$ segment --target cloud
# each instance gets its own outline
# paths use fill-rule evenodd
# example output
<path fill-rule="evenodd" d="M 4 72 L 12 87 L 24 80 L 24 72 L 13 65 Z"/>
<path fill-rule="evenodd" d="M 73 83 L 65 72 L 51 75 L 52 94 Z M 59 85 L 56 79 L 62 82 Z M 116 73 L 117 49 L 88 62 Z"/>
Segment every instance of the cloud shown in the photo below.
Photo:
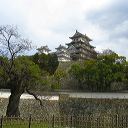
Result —
<path fill-rule="evenodd" d="M 127 16 L 128 8 L 128 2 L 125 0 L 103 0 L 99 2 L 99 0 L 42 0 L 0 0 L 0 15 L 1 19 L 0 23 L 1 25 L 6 24 L 11 24 L 18 25 L 21 30 L 23 36 L 30 38 L 38 48 L 42 45 L 48 45 L 52 51 L 60 44 L 64 44 L 70 42 L 70 40 L 68 37 L 73 35 L 76 29 L 82 33 L 86 33 L 89 37 L 93 39 L 91 44 L 95 46 L 98 51 L 104 48 L 111 48 L 115 50 L 119 53 L 126 55 L 127 52 L 123 52 L 122 48 L 125 50 L 127 46 L 128 28 L 127 29 L 128 21 L 128 14 Z"/>
<path fill-rule="evenodd" d="M 114 28 L 120 24 L 124 21 L 128 20 L 128 14 L 127 16 L 128 8 L 128 1 L 124 0 L 118 0 L 116 1 L 114 0 L 112 4 L 103 9 L 93 12 L 94 11 L 90 12 L 89 11 L 88 18 L 88 19 L 92 21 L 92 23 L 99 23 L 101 27 L 105 28 L 106 29 L 110 29 Z"/>
<path fill-rule="evenodd" d="M 101 46 L 104 46 L 104 48 L 109 48 L 114 50 L 118 53 L 120 54 L 128 57 L 128 50 L 127 52 L 128 44 L 128 25 L 128 14 L 127 16 L 128 8 L 128 1 L 124 0 L 113 0 L 113 1 L 110 5 L 98 10 L 94 10 L 87 13 L 86 17 L 90 23 L 96 25 L 94 26 L 98 26 L 100 31 L 104 33 L 105 36 L 103 38 L 102 37 L 102 33 L 100 37 L 102 38 L 102 39 L 100 40 L 100 39 L 96 40 L 97 42 L 99 41 Z M 104 42 L 100 43 L 101 40 Z M 103 40 L 104 38 L 104 41 Z"/>

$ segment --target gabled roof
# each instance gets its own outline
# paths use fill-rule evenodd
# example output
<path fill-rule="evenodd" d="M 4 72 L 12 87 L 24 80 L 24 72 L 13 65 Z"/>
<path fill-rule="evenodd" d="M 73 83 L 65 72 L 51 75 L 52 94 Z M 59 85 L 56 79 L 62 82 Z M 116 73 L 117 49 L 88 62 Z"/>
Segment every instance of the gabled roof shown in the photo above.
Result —
<path fill-rule="evenodd" d="M 72 53 L 77 51 L 76 47 L 75 47 L 72 45 L 71 44 L 68 48 L 68 52 L 71 53 Z"/>
<path fill-rule="evenodd" d="M 80 37 L 86 38 L 88 41 L 92 41 L 92 38 L 91 40 L 88 36 L 87 37 L 85 33 L 85 35 L 81 33 L 76 30 L 76 33 L 71 37 L 68 38 L 72 39 Z"/>
<path fill-rule="evenodd" d="M 54 48 L 58 50 L 59 49 L 66 49 L 66 50 L 68 49 L 64 46 L 60 44 L 59 46 L 60 47 Z"/>

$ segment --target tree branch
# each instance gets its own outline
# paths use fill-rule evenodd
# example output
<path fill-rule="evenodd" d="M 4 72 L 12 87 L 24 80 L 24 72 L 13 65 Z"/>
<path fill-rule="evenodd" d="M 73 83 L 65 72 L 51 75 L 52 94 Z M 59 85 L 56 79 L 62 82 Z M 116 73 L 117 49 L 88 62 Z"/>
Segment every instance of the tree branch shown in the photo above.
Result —
<path fill-rule="evenodd" d="M 26 89 L 26 92 L 31 95 L 35 97 L 34 98 L 38 101 L 39 101 L 40 105 L 43 106 L 41 99 L 39 99 L 37 95 L 32 92 L 28 89 Z"/>

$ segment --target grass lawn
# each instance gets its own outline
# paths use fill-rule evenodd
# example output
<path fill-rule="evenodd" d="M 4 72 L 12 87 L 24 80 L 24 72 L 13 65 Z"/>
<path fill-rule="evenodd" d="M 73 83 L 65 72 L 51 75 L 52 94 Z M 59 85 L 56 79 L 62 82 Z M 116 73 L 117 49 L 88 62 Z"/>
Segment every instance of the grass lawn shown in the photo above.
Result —
<path fill-rule="evenodd" d="M 13 125 L 3 125 L 3 128 L 29 128 L 29 126 L 30 125 L 20 124 L 15 124 Z M 31 125 L 31 127 L 30 128 L 49 128 L 49 126 L 41 125 L 42 124 L 38 125 Z"/>
<path fill-rule="evenodd" d="M 5 119 L 7 120 L 3 120 L 3 127 L 1 128 L 29 128 L 29 122 L 28 120 L 16 119 Z M 47 122 L 43 122 L 39 121 L 41 122 L 37 121 L 31 121 L 31 126 L 30 124 L 31 127 L 30 128 L 46 128 L 50 127 L 50 124 Z"/>
<path fill-rule="evenodd" d="M 7 121 L 3 121 L 3 125 L 2 128 L 29 128 L 29 122 L 24 120 L 5 120 Z M 53 128 L 52 125 L 52 123 L 50 122 L 46 122 L 36 121 L 32 121 L 31 124 L 30 128 Z M 54 128 L 62 128 L 62 127 L 58 125 L 59 126 L 54 126 Z"/>
<path fill-rule="evenodd" d="M 29 125 L 28 124 L 24 125 L 26 124 L 15 124 L 13 125 L 3 125 L 3 127 L 1 128 L 29 128 Z M 53 128 L 51 125 L 37 124 L 32 124 L 30 128 Z M 58 126 L 54 126 L 54 128 L 63 128 L 64 127 Z"/>

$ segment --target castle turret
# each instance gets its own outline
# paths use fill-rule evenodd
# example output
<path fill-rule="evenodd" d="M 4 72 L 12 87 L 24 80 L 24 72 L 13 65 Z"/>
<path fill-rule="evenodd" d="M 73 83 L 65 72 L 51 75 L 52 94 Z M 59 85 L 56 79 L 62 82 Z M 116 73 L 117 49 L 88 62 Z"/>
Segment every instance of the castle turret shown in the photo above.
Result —
<path fill-rule="evenodd" d="M 55 52 L 58 57 L 58 61 L 70 61 L 70 54 L 65 46 L 59 45 L 60 46 L 55 49 L 58 51 Z"/>

